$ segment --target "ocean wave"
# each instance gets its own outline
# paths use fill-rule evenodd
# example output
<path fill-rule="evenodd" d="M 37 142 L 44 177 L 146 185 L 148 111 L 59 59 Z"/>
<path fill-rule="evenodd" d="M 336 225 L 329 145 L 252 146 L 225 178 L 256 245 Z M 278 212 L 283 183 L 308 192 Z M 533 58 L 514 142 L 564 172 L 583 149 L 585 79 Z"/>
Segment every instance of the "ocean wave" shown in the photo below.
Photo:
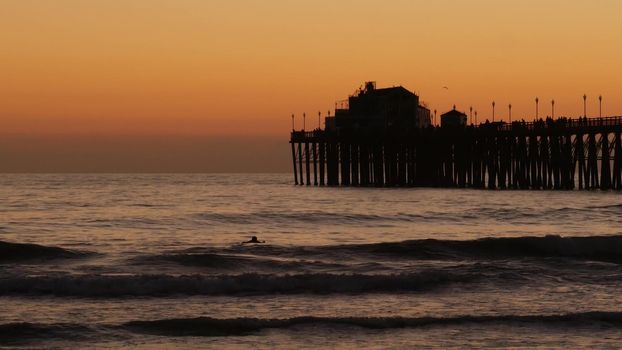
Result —
<path fill-rule="evenodd" d="M 211 337 L 240 336 L 252 335 L 265 330 L 282 330 L 299 329 L 303 327 L 326 327 L 334 330 L 337 326 L 347 328 L 347 332 L 352 332 L 355 328 L 370 330 L 423 329 L 437 327 L 466 327 L 470 326 L 485 327 L 511 326 L 532 327 L 562 327 L 566 329 L 593 327 L 599 329 L 622 329 L 622 312 L 595 311 L 591 312 L 542 315 L 467 315 L 447 317 L 324 317 L 306 316 L 276 319 L 248 318 L 232 318 L 226 319 L 207 317 L 162 319 L 150 320 L 136 320 L 118 324 L 100 324 L 96 326 L 67 323 L 46 324 L 42 323 L 12 323 L 0 324 L 0 343 L 7 345 L 29 343 L 50 339 L 72 339 L 76 340 L 96 337 L 100 340 L 119 331 L 159 336 L 178 337 L 188 336 Z"/>
<path fill-rule="evenodd" d="M 195 214 L 196 219 L 223 224 L 241 224 L 284 223 L 301 222 L 308 223 L 357 224 L 379 222 L 377 223 L 394 221 L 411 222 L 427 218 L 423 215 L 402 213 L 394 215 L 378 215 L 359 213 L 333 213 L 324 211 L 302 212 L 282 212 L 262 211 L 264 212 L 240 213 L 203 213 Z"/>
<path fill-rule="evenodd" d="M 247 246 L 235 245 L 228 247 L 194 247 L 172 254 L 242 254 L 260 257 L 270 257 L 304 259 L 316 258 L 325 261 L 342 261 L 344 256 L 353 259 L 359 258 L 365 260 L 376 257 L 388 257 L 392 259 L 437 260 L 489 260 L 535 258 L 556 258 L 615 263 L 622 263 L 622 236 L 605 236 L 565 237 L 557 235 L 537 236 L 486 238 L 470 240 L 447 240 L 427 239 L 365 244 L 355 244 L 324 246 L 289 246 L 267 245 Z"/>
<path fill-rule="evenodd" d="M 133 262 L 137 264 L 144 264 L 173 263 L 185 266 L 208 268 L 215 271 L 270 271 L 275 272 L 298 271 L 331 270 L 344 269 L 345 265 L 337 263 L 325 262 L 313 260 L 287 259 L 236 254 L 210 253 L 202 253 L 182 252 L 180 253 L 168 253 L 151 255 L 134 258 Z"/>
<path fill-rule="evenodd" d="M 430 259 L 502 259 L 532 257 L 543 258 L 564 258 L 622 263 L 622 236 L 563 237 L 555 234 L 541 237 L 486 238 L 462 241 L 456 240 L 437 240 L 433 239 L 405 241 L 394 243 L 382 243 L 352 246 L 338 246 L 332 249 L 356 250 L 363 252 Z"/>
<path fill-rule="evenodd" d="M 593 206 L 589 206 L 586 208 L 593 209 L 609 209 L 618 210 L 622 210 L 622 204 L 610 204 L 608 205 Z"/>
<path fill-rule="evenodd" d="M 28 261 L 63 259 L 72 259 L 83 258 L 93 254 L 92 253 L 65 249 L 60 247 L 46 246 L 35 244 L 16 243 L 0 241 L 0 264 L 5 263 L 23 262 Z"/>
<path fill-rule="evenodd" d="M 60 338 L 80 338 L 94 331 L 94 330 L 87 326 L 77 324 L 63 323 L 50 324 L 21 322 L 0 324 L 0 344 L 5 344 L 26 343 L 37 339 Z"/>
<path fill-rule="evenodd" d="M 603 216 L 618 212 L 622 207 L 622 203 L 602 206 L 568 206 L 539 209 L 496 206 L 480 206 L 467 211 L 445 210 L 438 208 L 417 212 L 403 211 L 378 213 L 341 211 L 335 212 L 324 210 L 282 210 L 278 211 L 268 210 L 262 210 L 242 212 L 210 212 L 194 213 L 190 215 L 190 219 L 217 224 L 259 224 L 319 224 L 344 225 L 349 226 L 395 224 L 430 222 L 447 223 L 468 223 L 476 221 L 480 223 L 489 220 L 496 222 L 508 222 L 527 223 L 551 220 L 561 220 L 593 217 L 594 215 Z"/>
<path fill-rule="evenodd" d="M 181 319 L 169 319 L 142 321 L 132 321 L 124 324 L 124 328 L 135 332 L 165 336 L 223 336 L 246 335 L 267 329 L 286 329 L 302 326 L 325 326 L 329 327 L 340 326 L 380 330 L 407 328 L 416 328 L 441 326 L 459 326 L 471 324 L 480 325 L 509 325 L 520 324 L 526 326 L 544 326 L 583 327 L 588 326 L 611 327 L 617 328 L 622 327 L 622 312 L 586 312 L 554 315 L 499 315 L 481 316 L 431 317 L 410 318 L 406 317 L 299 317 L 284 319 L 269 319 L 247 318 L 223 319 L 204 317 Z"/>
<path fill-rule="evenodd" d="M 4 277 L 0 280 L 0 295 L 24 295 L 29 296 L 50 295 L 65 297 L 107 298 L 144 296 L 155 297 L 179 295 L 252 295 L 295 294 L 375 293 L 426 291 L 443 287 L 456 283 L 468 283 L 477 281 L 483 275 L 471 272 L 454 272 L 447 270 L 427 270 L 419 273 L 386 275 L 340 274 L 319 273 L 315 274 L 275 275 L 248 273 L 240 275 L 218 275 L 214 276 L 196 275 L 173 276 L 169 275 L 71 275 L 24 277 L 20 276 Z"/>

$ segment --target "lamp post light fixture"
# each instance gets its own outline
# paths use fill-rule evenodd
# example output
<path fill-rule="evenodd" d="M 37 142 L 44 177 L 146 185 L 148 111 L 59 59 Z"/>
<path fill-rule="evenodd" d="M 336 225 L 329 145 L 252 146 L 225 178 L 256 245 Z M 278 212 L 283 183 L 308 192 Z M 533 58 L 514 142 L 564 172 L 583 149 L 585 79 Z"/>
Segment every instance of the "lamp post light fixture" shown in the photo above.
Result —
<path fill-rule="evenodd" d="M 552 113 L 551 118 L 555 119 L 554 118 L 555 115 L 554 114 L 555 108 L 554 110 L 555 103 L 554 98 L 551 102 L 552 108 Z"/>
<path fill-rule="evenodd" d="M 473 107 L 471 106 L 469 107 L 470 115 L 470 123 L 472 126 L 473 122 Z"/>
<path fill-rule="evenodd" d="M 584 109 L 584 118 L 586 118 L 586 103 L 587 95 L 585 94 L 583 95 Z"/>
<path fill-rule="evenodd" d="M 495 106 L 496 104 L 494 100 L 492 103 L 492 121 L 494 124 L 495 120 Z"/>
<path fill-rule="evenodd" d="M 510 104 L 508 105 L 509 111 L 509 122 L 511 125 L 512 121 L 512 104 Z"/>
<path fill-rule="evenodd" d="M 602 118 L 602 95 L 599 95 L 599 117 Z"/>
<path fill-rule="evenodd" d="M 536 108 L 536 119 L 540 118 L 539 117 L 538 108 L 539 102 L 539 98 L 537 97 L 535 98 Z"/>

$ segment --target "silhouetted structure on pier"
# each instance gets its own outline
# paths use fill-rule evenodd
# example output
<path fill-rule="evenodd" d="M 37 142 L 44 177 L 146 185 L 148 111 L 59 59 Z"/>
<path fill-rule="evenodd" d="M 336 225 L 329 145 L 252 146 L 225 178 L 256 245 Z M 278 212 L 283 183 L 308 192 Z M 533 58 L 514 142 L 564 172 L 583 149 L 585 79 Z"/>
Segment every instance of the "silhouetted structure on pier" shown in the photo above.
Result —
<path fill-rule="evenodd" d="M 441 127 L 458 127 L 467 125 L 467 117 L 465 113 L 456 110 L 455 104 L 452 110 L 441 115 Z"/>
<path fill-rule="evenodd" d="M 347 100 L 347 105 L 344 100 L 340 107 L 335 109 L 335 117 L 327 117 L 326 129 L 330 131 L 338 131 L 348 129 L 359 129 L 372 128 L 376 129 L 395 128 L 422 128 L 430 125 L 430 111 L 419 103 L 419 97 L 401 86 L 388 88 L 377 89 L 375 82 L 366 82 L 363 88 L 359 89 L 356 93 Z"/>
<path fill-rule="evenodd" d="M 296 184 L 340 186 L 396 186 L 497 188 L 528 189 L 611 189 L 622 190 L 622 117 L 569 119 L 565 118 L 540 120 L 534 122 L 490 123 L 475 125 L 453 124 L 445 127 L 417 127 L 415 123 L 407 125 L 399 122 L 393 126 L 379 127 L 365 127 L 350 115 L 349 126 L 339 125 L 339 114 L 335 113 L 337 128 L 311 131 L 292 131 L 290 139 Z"/>

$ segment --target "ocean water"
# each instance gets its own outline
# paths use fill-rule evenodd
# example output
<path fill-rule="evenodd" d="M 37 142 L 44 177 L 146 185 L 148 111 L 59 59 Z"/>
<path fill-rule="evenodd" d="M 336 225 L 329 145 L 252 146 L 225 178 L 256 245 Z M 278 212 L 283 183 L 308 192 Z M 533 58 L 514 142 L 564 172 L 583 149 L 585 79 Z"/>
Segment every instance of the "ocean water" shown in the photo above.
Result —
<path fill-rule="evenodd" d="M 0 348 L 134 348 L 145 349 L 198 348 L 238 349 L 393 348 L 519 348 L 523 349 L 618 348 L 622 342 L 622 195 L 614 192 L 501 191 L 445 189 L 320 188 L 294 186 L 289 174 L 241 175 L 4 175 L 0 175 Z M 258 236 L 265 244 L 240 245 L 251 236 Z"/>

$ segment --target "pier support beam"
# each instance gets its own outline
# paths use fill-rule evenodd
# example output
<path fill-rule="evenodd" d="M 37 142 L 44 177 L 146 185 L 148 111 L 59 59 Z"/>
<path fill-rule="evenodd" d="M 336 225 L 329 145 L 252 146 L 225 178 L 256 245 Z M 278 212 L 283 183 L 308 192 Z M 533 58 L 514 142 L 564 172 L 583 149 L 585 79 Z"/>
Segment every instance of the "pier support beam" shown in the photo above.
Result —
<path fill-rule="evenodd" d="M 298 147 L 299 167 L 300 180 L 299 184 L 302 185 L 304 185 L 304 180 L 303 175 L 304 177 L 303 170 L 303 160 L 302 143 L 298 143 Z"/>
<path fill-rule="evenodd" d="M 585 158 L 584 135 L 582 134 L 577 134 L 575 138 L 575 161 L 578 165 L 578 181 L 579 189 L 583 189 L 588 186 L 587 182 Z"/>
<path fill-rule="evenodd" d="M 310 159 L 309 144 L 307 141 L 305 144 L 305 162 L 306 168 L 305 166 L 306 172 L 306 185 L 309 186 L 311 185 L 311 181 L 310 166 Z"/>
<path fill-rule="evenodd" d="M 608 133 L 602 133 L 601 138 L 601 181 L 600 185 L 601 190 L 609 190 L 611 187 L 610 152 L 609 141 L 609 137 Z"/>
<path fill-rule="evenodd" d="M 318 177 L 317 158 L 317 147 L 316 142 L 314 142 L 310 145 L 312 145 L 313 168 L 314 180 L 314 185 L 317 186 L 318 186 Z"/>
<path fill-rule="evenodd" d="M 599 179 L 597 157 L 597 152 L 596 137 L 594 133 L 590 133 L 588 137 L 588 159 L 587 163 L 589 178 L 586 180 L 590 182 L 589 189 L 595 189 L 599 188 Z"/>
<path fill-rule="evenodd" d="M 614 160 L 613 183 L 613 188 L 616 190 L 622 190 L 622 146 L 621 133 L 617 132 L 615 135 L 614 148 Z"/>
<path fill-rule="evenodd" d="M 325 184 L 324 175 L 325 177 L 325 142 L 320 140 L 319 145 L 319 180 L 320 186 L 324 186 Z"/>
<path fill-rule="evenodd" d="M 298 185 L 298 178 L 296 160 L 296 153 L 295 146 L 294 142 L 290 142 L 291 146 L 292 155 L 293 165 L 293 169 L 295 181 L 295 185 Z"/>

